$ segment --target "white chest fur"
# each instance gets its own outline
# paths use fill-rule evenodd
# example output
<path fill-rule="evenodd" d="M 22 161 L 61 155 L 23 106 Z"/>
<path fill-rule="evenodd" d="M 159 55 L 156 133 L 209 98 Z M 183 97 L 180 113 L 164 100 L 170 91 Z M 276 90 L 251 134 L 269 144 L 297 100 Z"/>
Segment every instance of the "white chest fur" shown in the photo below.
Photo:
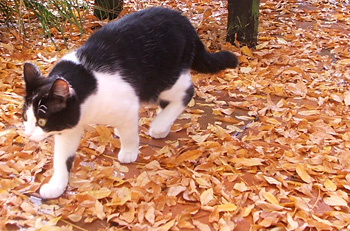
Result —
<path fill-rule="evenodd" d="M 101 73 L 95 72 L 94 74 L 97 80 L 97 89 L 96 93 L 92 94 L 81 106 L 81 123 L 86 124 L 91 124 L 89 123 L 117 126 L 122 122 L 125 122 L 130 115 L 136 111 L 138 111 L 139 105 L 139 101 L 137 96 L 134 90 L 129 84 L 124 81 L 118 73 L 113 74 Z"/>

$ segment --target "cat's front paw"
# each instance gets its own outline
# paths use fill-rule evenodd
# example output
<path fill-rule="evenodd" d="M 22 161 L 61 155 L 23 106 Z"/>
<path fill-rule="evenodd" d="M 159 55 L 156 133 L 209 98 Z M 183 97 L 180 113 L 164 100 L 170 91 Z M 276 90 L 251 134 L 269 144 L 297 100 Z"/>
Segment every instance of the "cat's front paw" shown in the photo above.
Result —
<path fill-rule="evenodd" d="M 58 184 L 60 183 L 58 182 L 54 183 L 50 182 L 48 183 L 43 185 L 40 189 L 40 194 L 43 199 L 52 199 L 57 198 L 63 194 L 66 188 L 67 184 L 67 183 Z"/>
<path fill-rule="evenodd" d="M 166 127 L 160 126 L 155 123 L 152 123 L 149 131 L 150 136 L 156 139 L 159 139 L 164 138 L 168 135 L 170 131 L 170 127 Z"/>
<path fill-rule="evenodd" d="M 170 128 L 159 128 L 155 126 L 151 126 L 150 130 L 149 131 L 149 135 L 154 138 L 157 139 L 161 139 L 167 137 L 170 131 Z"/>
<path fill-rule="evenodd" d="M 118 158 L 121 163 L 131 163 L 136 161 L 138 156 L 138 150 L 133 152 L 129 151 L 125 151 L 121 150 L 118 155 Z"/>

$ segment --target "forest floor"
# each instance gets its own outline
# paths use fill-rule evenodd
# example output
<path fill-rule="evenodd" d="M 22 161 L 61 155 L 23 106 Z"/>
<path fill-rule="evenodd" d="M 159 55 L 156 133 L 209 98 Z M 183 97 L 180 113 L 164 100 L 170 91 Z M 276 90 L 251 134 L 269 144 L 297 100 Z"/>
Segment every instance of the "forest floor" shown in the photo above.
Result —
<path fill-rule="evenodd" d="M 57 51 L 48 39 L 42 37 L 39 30 L 32 30 L 25 39 L 15 31 L 0 26 L 0 230 L 7 230 L 172 230 L 238 230 L 350 230 L 350 224 L 350 109 L 350 3 L 346 0 L 322 0 L 261 1 L 258 44 L 256 49 L 239 48 L 225 42 L 227 10 L 227 1 L 194 0 L 149 1 L 126 1 L 124 14 L 152 6 L 161 5 L 182 11 L 192 22 L 204 43 L 211 51 L 230 50 L 239 56 L 240 66 L 234 70 L 227 70 L 215 75 L 206 75 L 193 72 L 193 80 L 196 86 L 194 98 L 172 128 L 172 132 L 167 138 L 159 140 L 151 139 L 148 133 L 149 124 L 156 113 L 156 107 L 148 106 L 140 110 L 140 154 L 137 162 L 130 164 L 120 164 L 116 158 L 120 144 L 113 127 L 93 126 L 88 128 L 79 148 L 70 176 L 68 188 L 62 197 L 52 200 L 42 200 L 36 191 L 52 176 L 52 161 L 53 139 L 38 143 L 30 142 L 23 135 L 21 113 L 24 91 L 22 76 L 23 63 L 29 61 L 38 65 L 45 75 L 55 62 L 70 50 L 79 47 L 100 23 L 91 16 L 85 24 L 87 33 L 79 37 L 76 31 L 69 41 L 71 47 Z M 54 40 L 64 48 L 58 35 Z"/>

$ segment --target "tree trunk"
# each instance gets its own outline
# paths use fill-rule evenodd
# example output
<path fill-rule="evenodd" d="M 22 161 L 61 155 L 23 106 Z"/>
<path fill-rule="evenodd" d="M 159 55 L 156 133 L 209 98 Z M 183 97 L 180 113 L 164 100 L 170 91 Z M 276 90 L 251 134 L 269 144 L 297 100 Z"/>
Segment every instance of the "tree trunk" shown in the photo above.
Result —
<path fill-rule="evenodd" d="M 123 8 L 123 0 L 95 0 L 94 13 L 95 16 L 101 20 L 107 19 L 112 20 L 118 17 Z"/>
<path fill-rule="evenodd" d="M 258 27 L 259 6 L 260 0 L 228 0 L 228 13 L 227 36 L 227 41 L 234 44 L 236 39 L 239 41 L 241 46 L 246 45 L 249 47 L 254 47 L 257 45 Z"/>

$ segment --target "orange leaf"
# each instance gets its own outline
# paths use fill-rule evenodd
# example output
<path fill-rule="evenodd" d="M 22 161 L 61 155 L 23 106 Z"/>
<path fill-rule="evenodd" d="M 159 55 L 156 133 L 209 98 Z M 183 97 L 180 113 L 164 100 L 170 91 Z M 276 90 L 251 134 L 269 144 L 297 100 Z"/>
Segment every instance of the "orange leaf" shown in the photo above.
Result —
<path fill-rule="evenodd" d="M 179 164 L 180 164 L 185 161 L 190 161 L 198 159 L 202 154 L 202 151 L 198 150 L 190 150 L 188 151 L 187 151 L 179 155 L 176 159 L 176 163 Z"/>

